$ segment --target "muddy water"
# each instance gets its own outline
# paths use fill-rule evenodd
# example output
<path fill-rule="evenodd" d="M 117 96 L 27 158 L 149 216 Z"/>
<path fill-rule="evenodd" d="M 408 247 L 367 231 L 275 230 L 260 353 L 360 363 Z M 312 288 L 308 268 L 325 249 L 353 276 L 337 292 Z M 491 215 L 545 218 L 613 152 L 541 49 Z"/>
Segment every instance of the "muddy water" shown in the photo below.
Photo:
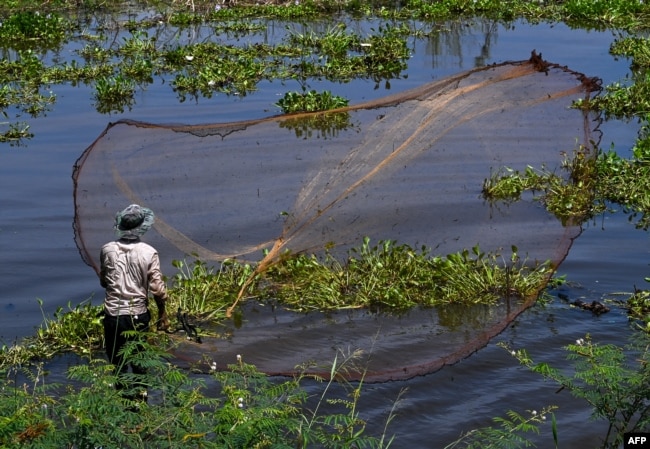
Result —
<path fill-rule="evenodd" d="M 102 116 L 91 110 L 91 92 L 83 87 L 56 86 L 58 102 L 46 118 L 29 120 L 36 137 L 24 148 L 3 147 L 0 156 L 0 280 L 0 338 L 4 344 L 32 332 L 44 313 L 89 299 L 96 304 L 101 301 L 101 291 L 93 271 L 81 261 L 73 240 L 72 167 L 76 159 L 110 122 L 122 118 L 156 122 L 195 123 L 261 118 L 277 112 L 272 105 L 285 90 L 299 87 L 264 83 L 258 92 L 244 98 L 218 98 L 178 104 L 168 86 L 160 81 L 138 96 L 133 111 L 117 116 Z M 561 347 L 590 332 L 594 340 L 624 345 L 630 332 L 625 314 L 617 308 L 599 318 L 571 307 L 558 298 L 548 306 L 531 308 L 489 344 L 461 362 L 432 374 L 405 380 L 367 385 L 360 406 L 371 421 L 380 423 L 400 390 L 407 389 L 389 432 L 398 435 L 392 447 L 443 447 L 465 430 L 490 423 L 491 418 L 511 409 L 522 411 L 556 403 L 561 447 L 593 447 L 606 430 L 605 424 L 588 420 L 589 409 L 563 392 L 520 367 L 507 353 L 495 346 L 497 341 L 507 341 L 516 347 L 526 347 L 534 358 L 554 364 L 565 363 Z M 598 76 L 608 83 L 621 79 L 628 72 L 626 61 L 615 61 L 607 52 L 613 37 L 610 33 L 570 30 L 565 27 L 543 25 L 532 28 L 518 23 L 514 30 L 470 25 L 426 41 L 413 41 L 407 80 L 391 81 L 391 90 L 375 89 L 373 83 L 357 82 L 346 85 L 312 84 L 314 89 L 329 89 L 356 102 L 370 100 L 486 63 L 526 59 L 534 48 L 547 59 L 592 76 Z M 562 292 L 572 299 L 601 300 L 618 292 L 630 292 L 635 284 L 643 288 L 650 258 L 646 233 L 634 230 L 622 213 L 588 223 L 558 271 L 572 281 Z M 604 126 L 603 147 L 613 142 L 624 155 L 634 139 L 635 129 L 630 124 L 610 123 Z M 551 446 L 550 424 L 540 438 L 540 447 Z M 44 302 L 42 311 L 36 298 Z"/>

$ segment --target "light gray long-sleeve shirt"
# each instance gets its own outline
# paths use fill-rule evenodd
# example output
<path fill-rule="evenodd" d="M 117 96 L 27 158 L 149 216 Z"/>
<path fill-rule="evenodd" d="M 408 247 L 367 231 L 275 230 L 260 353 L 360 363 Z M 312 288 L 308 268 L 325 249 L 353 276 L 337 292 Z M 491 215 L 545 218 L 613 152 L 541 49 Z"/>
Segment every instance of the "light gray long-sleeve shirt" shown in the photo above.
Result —
<path fill-rule="evenodd" d="M 125 240 L 118 240 L 106 244 L 101 248 L 100 259 L 101 266 L 100 275 L 100 284 L 107 290 L 104 304 L 106 313 L 112 316 L 125 315 L 136 315 L 145 313 L 148 309 L 148 293 L 166 300 L 167 295 L 166 286 L 162 277 L 158 252 L 151 246 L 138 240 L 129 241 Z"/>

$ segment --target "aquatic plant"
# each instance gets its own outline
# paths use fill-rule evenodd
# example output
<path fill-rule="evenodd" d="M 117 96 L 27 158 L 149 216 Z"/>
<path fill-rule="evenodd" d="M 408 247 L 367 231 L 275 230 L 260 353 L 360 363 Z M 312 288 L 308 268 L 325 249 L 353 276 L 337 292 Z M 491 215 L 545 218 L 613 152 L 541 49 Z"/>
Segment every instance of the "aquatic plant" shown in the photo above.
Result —
<path fill-rule="evenodd" d="M 307 92 L 288 92 L 275 104 L 285 113 L 308 112 L 316 112 L 348 106 L 348 100 L 338 96 L 332 95 L 330 91 L 318 92 L 311 90 Z"/>
<path fill-rule="evenodd" d="M 373 245 L 367 237 L 360 247 L 352 249 L 344 263 L 327 253 L 322 259 L 314 255 L 285 253 L 279 262 L 257 276 L 256 281 L 248 287 L 247 297 L 259 300 L 268 299 L 290 309 L 303 311 L 318 310 L 322 311 L 352 308 L 379 308 L 386 311 L 405 310 L 418 305 L 428 307 L 452 303 L 475 304 L 489 304 L 505 297 L 527 299 L 535 296 L 545 286 L 553 272 L 552 267 L 546 263 L 530 266 L 520 258 L 515 247 L 509 260 L 504 260 L 500 255 L 483 253 L 478 247 L 441 257 L 431 257 L 427 248 L 415 249 L 389 240 Z M 241 266 L 231 260 L 220 270 L 206 269 L 204 262 L 196 261 L 194 269 L 188 270 L 186 276 L 176 278 L 171 292 L 172 298 L 183 298 L 184 310 L 195 316 L 220 315 L 226 301 L 233 299 L 246 276 L 252 273 L 251 265 Z M 177 261 L 178 266 L 188 266 Z"/>
<path fill-rule="evenodd" d="M 364 308 L 391 313 L 397 313 L 417 306 L 430 307 L 448 304 L 493 304 L 504 298 L 533 302 L 549 282 L 554 270 L 549 263 L 533 264 L 519 257 L 517 248 L 511 248 L 512 253 L 508 259 L 498 254 L 486 254 L 478 247 L 445 256 L 431 256 L 427 248 L 416 249 L 388 240 L 372 244 L 368 237 L 360 247 L 351 249 L 346 260 L 338 260 L 329 253 L 323 256 L 284 253 L 281 259 L 246 285 L 255 269 L 255 265 L 226 259 L 218 268 L 209 266 L 201 260 L 172 262 L 178 271 L 170 281 L 168 310 L 180 310 L 193 325 L 199 337 L 209 335 L 208 329 L 223 320 L 241 289 L 245 287 L 245 295 L 242 300 L 270 301 L 290 310 L 305 312 Z M 64 352 L 88 354 L 103 346 L 102 307 L 88 301 L 66 310 L 59 308 L 51 318 L 44 315 L 43 325 L 21 344 L 5 348 L 0 353 L 0 369 L 38 359 L 45 360 Z M 171 330 L 183 329 L 183 319 L 177 316 Z M 154 313 L 156 304 L 150 304 Z"/>
<path fill-rule="evenodd" d="M 103 345 L 103 327 L 102 323 L 103 313 L 103 306 L 93 306 L 89 301 L 73 306 L 68 302 L 68 308 L 58 307 L 51 318 L 43 314 L 43 322 L 36 332 L 30 343 L 44 347 L 49 347 L 53 354 L 61 350 L 65 351 L 70 350 L 80 353 L 86 353 L 99 348 Z M 42 308 L 43 303 L 40 299 L 39 303 Z"/>
<path fill-rule="evenodd" d="M 204 262 L 197 259 L 191 265 L 184 261 L 177 260 L 172 263 L 179 270 L 172 280 L 172 287 L 169 291 L 172 310 L 180 309 L 202 319 L 210 318 L 213 322 L 225 318 L 225 306 L 234 301 L 237 292 L 251 273 L 253 269 L 250 264 L 242 263 L 229 259 L 221 263 L 219 269 L 209 266 Z"/>
<path fill-rule="evenodd" d="M 71 33 L 74 29 L 74 25 L 55 13 L 46 13 L 42 14 L 38 12 L 28 11 L 20 11 L 11 15 L 1 22 L 0 27 L 0 39 L 5 47 L 10 46 L 19 51 L 30 49 L 35 50 L 45 50 L 58 48 Z"/>
<path fill-rule="evenodd" d="M 19 82 L 0 67 L 0 85 L 12 85 L 12 93 L 0 95 L 1 109 L 8 121 L 0 130 L 0 142 L 20 144 L 32 137 L 27 125 L 10 116 L 7 107 L 13 105 L 28 111 L 34 116 L 42 116 L 57 97 L 53 93 L 47 98 L 36 92 L 51 84 L 84 82 L 95 87 L 94 99 L 98 112 L 107 114 L 122 111 L 134 105 L 134 89 L 144 89 L 157 77 L 173 79 L 172 86 L 181 102 L 189 98 L 210 98 L 213 94 L 242 95 L 254 91 L 259 81 L 296 79 L 302 81 L 322 78 L 344 83 L 356 78 L 367 78 L 390 86 L 390 79 L 399 78 L 407 67 L 409 51 L 406 41 L 409 37 L 422 37 L 437 32 L 436 21 L 478 17 L 507 22 L 520 18 L 534 22 L 543 20 L 570 23 L 574 26 L 618 28 L 628 30 L 644 27 L 649 6 L 634 0 L 545 2 L 518 0 L 512 2 L 451 0 L 436 2 L 410 0 L 397 5 L 387 2 L 362 3 L 356 0 L 334 1 L 325 0 L 297 2 L 271 1 L 262 5 L 246 0 L 224 5 L 205 0 L 161 2 L 144 2 L 141 7 L 149 6 L 158 13 L 155 18 L 130 19 L 125 23 L 117 19 L 119 12 L 132 11 L 133 3 L 125 1 L 107 2 L 103 0 L 60 0 L 43 3 L 30 0 L 10 0 L 0 5 L 0 37 L 7 50 L 19 52 L 33 51 L 47 66 L 32 72 L 21 58 L 16 58 L 19 66 L 10 73 L 19 74 Z M 264 20 L 281 20 L 300 25 L 306 21 L 327 20 L 344 15 L 381 19 L 369 35 L 349 31 L 337 20 L 322 33 L 290 31 L 287 41 L 276 46 L 254 45 L 241 47 L 206 45 L 202 55 L 201 44 L 189 45 L 178 44 L 178 48 L 162 45 L 147 32 L 162 23 L 181 28 L 196 24 L 210 26 L 215 32 L 243 36 L 264 31 Z M 75 60 L 40 58 L 45 52 L 73 40 L 79 44 L 78 54 L 87 62 L 82 65 Z M 643 105 L 643 83 L 638 86 L 608 86 L 612 97 L 629 97 Z M 105 36 L 114 32 L 114 25 L 133 33 L 121 42 Z M 86 16 L 96 16 L 98 26 L 91 33 L 83 29 Z M 173 52 L 196 57 L 193 64 L 182 58 L 171 64 Z M 616 115 L 615 106 L 611 102 L 607 106 Z M 414 20 L 422 21 L 422 26 L 414 26 Z"/>
<path fill-rule="evenodd" d="M 623 305 L 628 310 L 628 316 L 632 321 L 636 322 L 639 329 L 649 334 L 650 334 L 650 290 L 646 289 L 639 289 L 635 288 L 635 290 L 627 299 Z M 650 283 L 650 277 L 646 277 L 645 281 Z"/>
<path fill-rule="evenodd" d="M 630 221 L 636 221 L 636 228 L 647 230 L 650 226 L 650 166 L 646 161 L 648 156 L 644 148 L 637 147 L 634 152 L 635 157 L 628 159 L 622 157 L 613 151 L 605 151 L 598 149 L 595 156 L 578 149 L 571 157 L 566 156 L 562 165 L 564 176 L 545 168 L 537 169 L 529 166 L 522 172 L 506 167 L 500 169 L 484 180 L 482 194 L 488 201 L 517 201 L 525 191 L 530 191 L 552 213 L 564 223 L 578 224 L 607 211 L 616 211 L 616 204 L 629 216 Z"/>
<path fill-rule="evenodd" d="M 95 105 L 97 111 L 101 113 L 124 112 L 125 108 L 131 109 L 134 102 L 135 86 L 134 82 L 122 76 L 101 78 L 96 80 Z"/>

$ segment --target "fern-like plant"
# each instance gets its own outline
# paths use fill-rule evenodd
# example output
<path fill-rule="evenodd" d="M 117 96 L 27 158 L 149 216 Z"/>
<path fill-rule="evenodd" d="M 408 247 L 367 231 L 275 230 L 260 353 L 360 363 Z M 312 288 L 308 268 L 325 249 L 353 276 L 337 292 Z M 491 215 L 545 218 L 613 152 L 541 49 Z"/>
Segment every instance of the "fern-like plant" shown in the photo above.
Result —
<path fill-rule="evenodd" d="M 536 446 L 526 435 L 540 433 L 539 426 L 545 422 L 547 415 L 551 416 L 553 436 L 556 449 L 558 446 L 556 421 L 553 412 L 557 407 L 549 406 L 539 412 L 532 410 L 523 415 L 514 411 L 507 411 L 507 417 L 497 417 L 493 418 L 495 425 L 469 431 L 444 449 L 512 449 Z"/>
<path fill-rule="evenodd" d="M 593 408 L 592 417 L 597 420 L 602 418 L 608 422 L 607 430 L 603 438 L 603 449 L 622 447 L 624 432 L 647 432 L 650 428 L 650 341 L 646 333 L 638 333 L 633 336 L 633 341 L 628 347 L 624 348 L 609 344 L 600 344 L 593 342 L 590 336 L 577 339 L 575 343 L 566 346 L 567 357 L 573 364 L 574 372 L 572 376 L 566 375 L 565 371 L 551 366 L 546 363 L 535 363 L 525 350 L 513 350 L 502 344 L 523 365 L 546 378 L 557 382 L 561 387 L 569 390 L 573 396 L 584 400 Z"/>

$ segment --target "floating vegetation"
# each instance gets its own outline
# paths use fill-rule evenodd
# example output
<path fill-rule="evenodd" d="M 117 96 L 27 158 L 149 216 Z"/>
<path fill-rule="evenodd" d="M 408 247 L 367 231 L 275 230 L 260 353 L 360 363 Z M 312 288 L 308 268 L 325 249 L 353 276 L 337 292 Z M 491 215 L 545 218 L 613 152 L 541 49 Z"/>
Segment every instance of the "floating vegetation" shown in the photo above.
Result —
<path fill-rule="evenodd" d="M 647 333 L 650 334 L 650 290 L 646 289 L 636 289 L 636 287 L 634 292 L 626 301 L 623 305 L 627 310 L 629 319 L 637 322 L 638 328 Z M 650 283 L 650 277 L 646 277 L 645 281 Z"/>
<path fill-rule="evenodd" d="M 549 262 L 533 266 L 520 258 L 515 247 L 508 261 L 497 254 L 485 254 L 478 247 L 441 257 L 431 256 L 426 248 L 416 250 L 407 245 L 399 245 L 393 241 L 381 241 L 373 246 L 367 237 L 362 246 L 351 250 L 346 262 L 342 263 L 328 254 L 321 258 L 311 255 L 285 253 L 279 262 L 257 276 L 254 283 L 248 286 L 245 297 L 261 301 L 268 300 L 290 309 L 305 312 L 363 308 L 390 312 L 404 310 L 419 306 L 430 307 L 447 304 L 489 304 L 506 297 L 524 300 L 538 295 L 554 272 Z M 170 290 L 172 309 L 179 307 L 196 317 L 224 318 L 226 309 L 237 296 L 239 290 L 254 271 L 255 266 L 228 260 L 218 270 L 197 259 L 192 265 L 176 260 L 175 265 L 183 271 L 174 277 L 173 286 Z"/>
<path fill-rule="evenodd" d="M 407 245 L 399 245 L 393 241 L 381 241 L 372 246 L 367 237 L 360 248 L 352 249 L 344 265 L 328 255 L 322 262 L 314 256 L 301 255 L 286 258 L 263 273 L 258 285 L 262 285 L 264 290 L 258 295 L 277 299 L 279 303 L 299 311 L 318 310 L 337 310 L 349 308 L 367 308 L 375 310 L 404 310 L 419 306 L 429 307 L 453 303 L 474 304 L 491 304 L 501 298 L 510 297 L 524 299 L 537 294 L 550 278 L 552 271 L 550 264 L 541 264 L 535 267 L 527 267 L 525 261 L 520 260 L 515 247 L 510 260 L 504 260 L 497 254 L 484 254 L 478 247 L 442 257 L 431 256 L 426 248 L 416 250 Z"/>
<path fill-rule="evenodd" d="M 347 106 L 349 102 L 344 98 L 332 95 L 329 91 L 319 93 L 314 90 L 307 92 L 287 92 L 275 105 L 282 109 L 282 113 L 309 112 L 325 111 L 331 109 L 335 109 Z"/>
<path fill-rule="evenodd" d="M 564 224 L 572 224 L 581 223 L 599 213 L 605 210 L 603 197 L 596 193 L 599 183 L 598 163 L 599 159 L 590 154 L 585 148 L 580 148 L 574 152 L 572 157 L 565 156 L 562 166 L 564 175 L 548 170 L 544 167 L 539 169 L 529 166 L 522 172 L 507 167 L 503 167 L 484 180 L 482 192 L 485 199 L 492 201 L 503 201 L 510 202 L 519 200 L 524 192 L 529 191 L 537 194 L 536 198 Z M 604 172 L 600 172 L 602 176 L 607 176 Z"/>
<path fill-rule="evenodd" d="M 121 112 L 134 105 L 134 89 L 145 89 L 157 79 L 169 81 L 179 100 L 209 98 L 218 93 L 229 95 L 245 95 L 253 91 L 261 80 L 322 79 L 345 82 L 355 79 L 371 79 L 379 84 L 401 77 L 410 55 L 406 40 L 410 37 L 422 37 L 438 32 L 437 21 L 482 17 L 507 23 L 518 18 L 530 21 L 566 21 L 573 26 L 630 29 L 643 28 L 648 11 L 648 5 L 633 0 L 544 2 L 520 0 L 505 3 L 498 1 L 455 1 L 435 2 L 412 0 L 396 5 L 382 2 L 366 4 L 353 0 L 341 2 L 319 1 L 290 2 L 276 1 L 260 5 L 250 1 L 222 4 L 203 0 L 171 3 L 145 2 L 156 15 L 124 20 L 120 14 L 133 8 L 132 2 L 76 1 L 60 0 L 43 4 L 29 0 L 11 0 L 0 5 L 0 39 L 7 54 L 1 62 L 15 64 L 15 69 L 8 71 L 0 69 L 0 85 L 12 86 L 13 92 L 0 94 L 0 106 L 9 123 L 0 130 L 0 142 L 21 143 L 33 137 L 23 124 L 9 114 L 8 106 L 14 106 L 38 116 L 45 114 L 44 102 L 34 94 L 54 84 L 85 82 L 95 89 L 94 99 L 97 111 L 102 114 Z M 291 30 L 285 41 L 272 45 L 221 45 L 216 38 L 220 33 L 238 37 L 263 33 L 266 28 L 263 20 L 279 20 L 302 26 L 306 21 L 331 23 L 324 32 Z M 161 44 L 154 36 L 158 27 L 175 27 L 180 30 L 198 24 L 208 26 L 214 31 L 214 42 Z M 340 18 L 345 17 L 379 19 L 378 25 L 368 33 L 348 30 Z M 76 58 L 41 58 L 50 50 L 59 54 L 63 44 L 73 43 L 80 48 L 75 53 L 86 61 L 81 65 Z M 641 89 L 616 83 L 609 87 L 612 96 L 634 96 L 639 99 L 645 98 Z M 45 65 L 38 70 L 32 70 L 22 52 L 33 52 Z M 88 31 L 85 24 L 90 16 L 98 26 Z M 114 38 L 128 31 L 131 37 Z M 421 25 L 414 25 L 414 20 L 422 21 Z M 52 93 L 50 105 L 56 97 Z"/>

